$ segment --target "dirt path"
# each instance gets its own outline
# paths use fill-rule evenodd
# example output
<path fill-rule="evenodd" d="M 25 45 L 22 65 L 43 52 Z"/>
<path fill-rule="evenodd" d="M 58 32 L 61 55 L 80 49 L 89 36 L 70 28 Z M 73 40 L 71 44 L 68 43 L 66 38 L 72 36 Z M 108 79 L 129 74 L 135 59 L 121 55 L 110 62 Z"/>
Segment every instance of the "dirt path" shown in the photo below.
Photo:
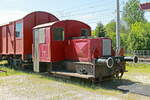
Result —
<path fill-rule="evenodd" d="M 124 93 L 113 90 L 109 90 L 102 89 L 98 87 L 95 89 L 88 89 L 80 86 L 62 82 L 57 81 L 53 80 L 43 79 L 44 78 L 39 76 L 25 75 L 15 75 L 17 76 L 12 76 L 0 77 L 0 100 L 150 100 L 150 97 L 128 93 Z"/>

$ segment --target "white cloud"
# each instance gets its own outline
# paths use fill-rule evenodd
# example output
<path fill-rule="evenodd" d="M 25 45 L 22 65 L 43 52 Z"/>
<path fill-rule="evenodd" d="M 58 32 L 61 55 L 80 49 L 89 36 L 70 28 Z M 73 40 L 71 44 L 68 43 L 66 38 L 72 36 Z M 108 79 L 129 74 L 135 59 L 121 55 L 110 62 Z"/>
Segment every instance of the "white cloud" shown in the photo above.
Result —
<path fill-rule="evenodd" d="M 0 24 L 8 23 L 8 22 L 12 21 L 23 18 L 27 13 L 27 12 L 16 10 L 12 11 L 8 10 L 0 10 Z"/>

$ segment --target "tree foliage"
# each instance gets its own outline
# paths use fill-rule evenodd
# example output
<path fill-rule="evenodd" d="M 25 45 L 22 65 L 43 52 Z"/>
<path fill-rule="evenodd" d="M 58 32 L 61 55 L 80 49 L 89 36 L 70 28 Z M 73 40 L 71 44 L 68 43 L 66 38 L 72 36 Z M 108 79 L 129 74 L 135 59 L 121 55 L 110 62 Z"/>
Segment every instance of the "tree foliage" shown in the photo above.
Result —
<path fill-rule="evenodd" d="M 106 31 L 103 24 L 102 23 L 98 23 L 94 32 L 94 36 L 101 37 L 105 37 Z"/>
<path fill-rule="evenodd" d="M 150 50 L 150 23 L 147 23 L 137 22 L 131 26 L 131 32 L 130 32 L 128 41 L 129 45 L 129 49 L 132 50 Z"/>
<path fill-rule="evenodd" d="M 105 28 L 107 33 L 117 32 L 116 31 L 116 22 L 114 21 L 112 21 L 106 25 Z"/>
<path fill-rule="evenodd" d="M 123 13 L 121 22 L 120 31 L 121 47 L 125 48 L 127 50 L 150 50 L 150 23 L 147 22 L 144 16 L 144 11 L 141 11 L 139 8 L 140 1 L 138 0 L 128 0 L 125 5 L 123 9 Z M 116 45 L 116 23 L 113 19 L 112 21 L 108 23 L 105 27 L 101 24 L 98 24 L 94 32 L 93 32 L 96 36 L 103 37 L 103 36 L 111 38 L 113 43 L 112 44 L 115 49 Z"/>
<path fill-rule="evenodd" d="M 123 20 L 124 20 L 130 25 L 135 23 L 136 22 L 145 22 L 146 20 L 144 17 L 144 11 L 143 11 L 139 9 L 140 1 L 138 0 L 129 0 L 125 5 L 123 9 Z"/>
<path fill-rule="evenodd" d="M 114 21 L 112 21 L 106 25 L 105 28 L 107 33 L 106 36 L 107 37 L 111 38 L 113 43 L 112 42 L 114 49 L 116 45 L 116 22 Z M 121 46 L 125 48 L 128 46 L 125 44 L 127 44 L 127 40 L 128 36 L 127 31 L 125 27 L 126 26 L 121 25 L 120 30 L 121 34 L 120 32 L 121 44 Z"/>

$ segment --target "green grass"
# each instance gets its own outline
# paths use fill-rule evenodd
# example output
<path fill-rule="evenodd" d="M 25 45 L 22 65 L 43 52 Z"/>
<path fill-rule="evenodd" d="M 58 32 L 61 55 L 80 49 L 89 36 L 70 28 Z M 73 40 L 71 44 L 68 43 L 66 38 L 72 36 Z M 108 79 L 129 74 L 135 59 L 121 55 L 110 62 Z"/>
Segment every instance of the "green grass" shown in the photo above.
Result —
<path fill-rule="evenodd" d="M 138 64 L 140 63 L 135 64 L 131 64 L 127 63 L 126 67 L 129 73 L 137 73 L 135 72 L 139 73 L 143 73 L 150 74 L 150 64 Z"/>
<path fill-rule="evenodd" d="M 17 71 L 14 69 L 4 67 L 0 67 L 0 71 L 1 70 L 7 71 L 7 75 L 5 72 L 0 72 L 0 77 L 9 76 L 13 75 L 17 75 L 26 74 L 20 71 Z"/>

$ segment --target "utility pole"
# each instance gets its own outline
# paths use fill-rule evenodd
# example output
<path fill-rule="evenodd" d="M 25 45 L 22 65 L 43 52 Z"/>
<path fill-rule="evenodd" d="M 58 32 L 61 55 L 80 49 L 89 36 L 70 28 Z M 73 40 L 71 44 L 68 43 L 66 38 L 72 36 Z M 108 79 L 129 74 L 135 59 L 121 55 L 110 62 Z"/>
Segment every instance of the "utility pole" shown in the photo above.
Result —
<path fill-rule="evenodd" d="M 120 6 L 119 2 L 120 4 L 119 0 L 116 0 L 116 56 L 120 55 L 119 54 L 120 46 Z"/>

